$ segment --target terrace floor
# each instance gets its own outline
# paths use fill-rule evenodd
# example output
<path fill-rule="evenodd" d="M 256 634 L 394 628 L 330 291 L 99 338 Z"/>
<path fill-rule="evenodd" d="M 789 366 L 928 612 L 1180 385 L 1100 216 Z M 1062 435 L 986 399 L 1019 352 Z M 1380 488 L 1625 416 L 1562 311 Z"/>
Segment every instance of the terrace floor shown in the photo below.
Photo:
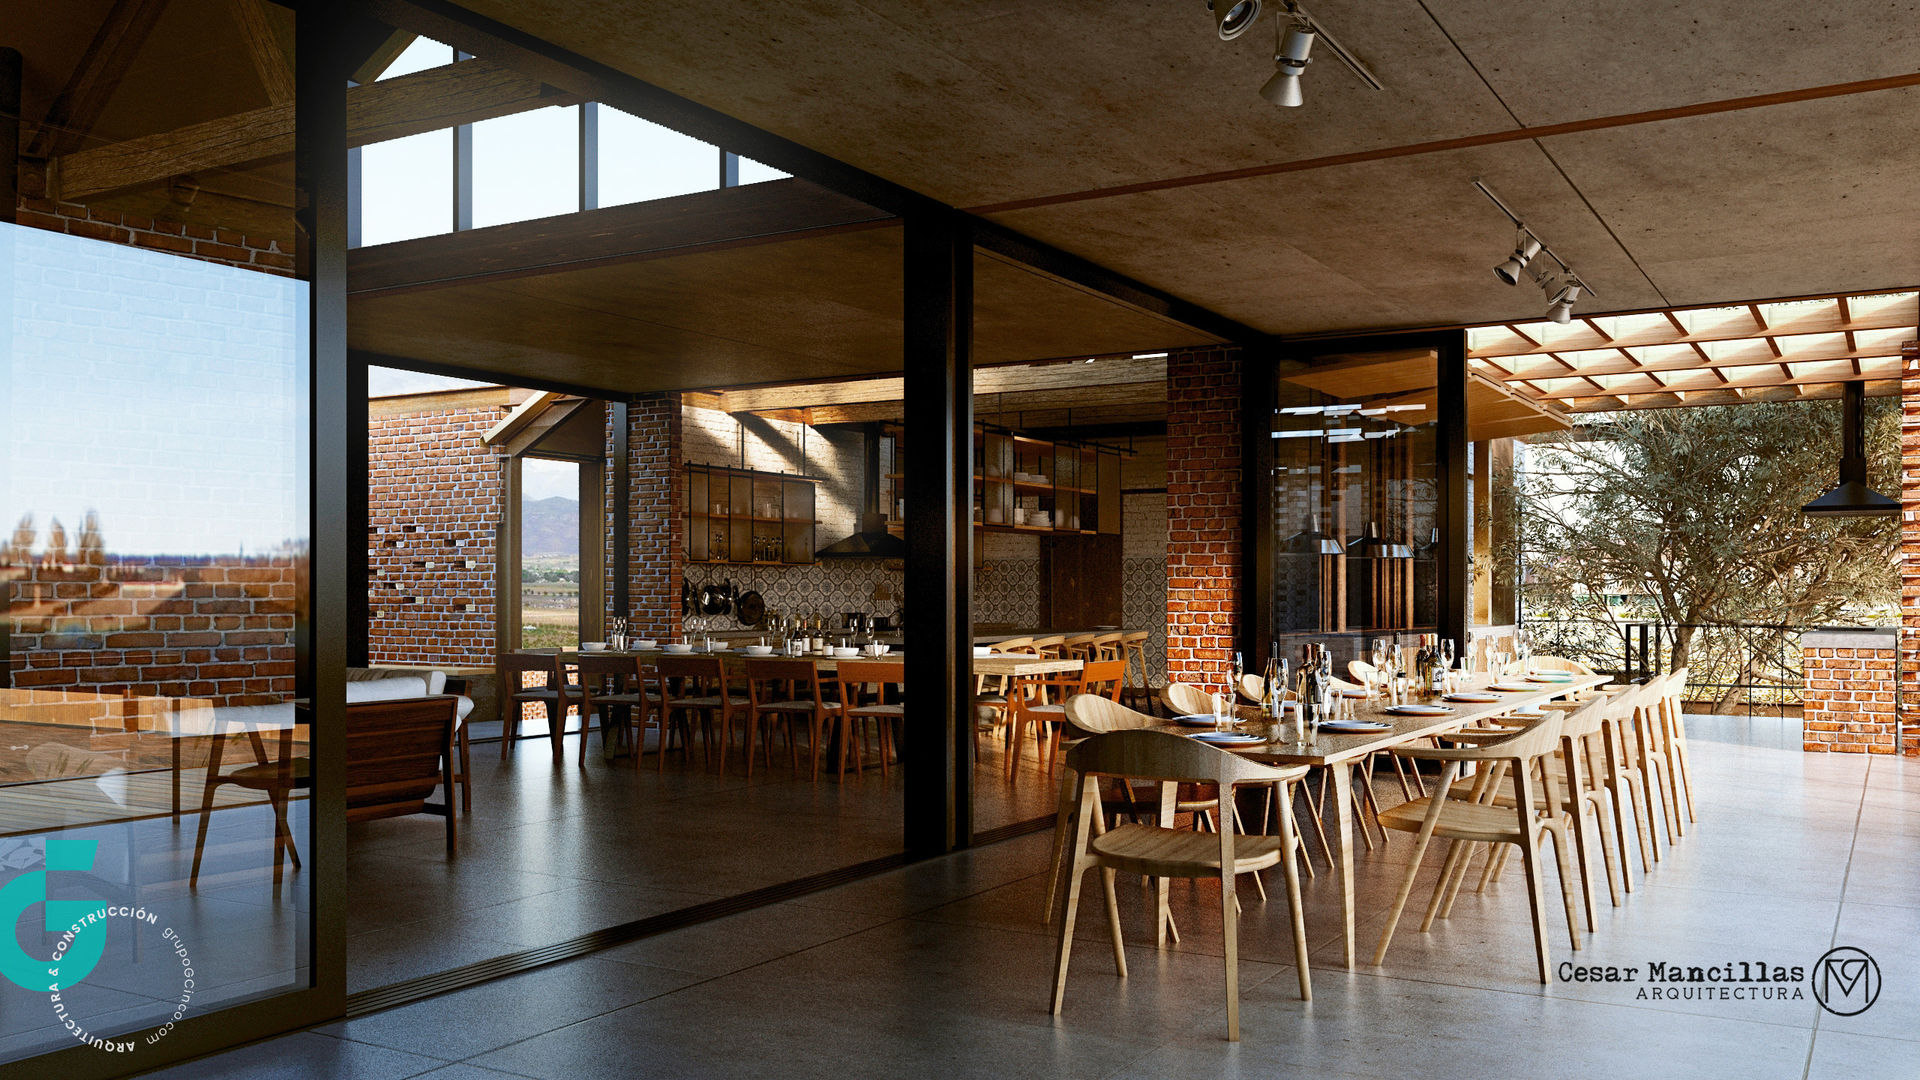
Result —
<path fill-rule="evenodd" d="M 1283 900 L 1261 904 L 1246 885 L 1240 940 L 1243 1043 L 1225 1042 L 1216 892 L 1201 884 L 1173 890 L 1183 944 L 1155 951 L 1143 892 L 1122 882 L 1131 978 L 1114 979 L 1095 900 L 1083 910 L 1064 1016 L 1046 1012 L 1053 939 L 1039 920 L 1048 850 L 1044 834 L 1003 842 L 410 1005 L 237 1049 L 159 1074 L 171 1077 L 430 1077 L 827 1076 L 1139 1077 L 1313 1074 L 1330 1078 L 1520 1074 L 1533 1076 L 1842 1077 L 1911 1073 L 1920 1043 L 1920 760 L 1806 754 L 1776 746 L 1711 741 L 1734 733 L 1695 726 L 1700 822 L 1645 875 L 1620 909 L 1605 908 L 1576 959 L 1595 965 L 1720 964 L 1740 960 L 1806 967 L 1835 945 L 1863 948 L 1879 962 L 1884 987 L 1874 1006 L 1849 1018 L 1824 1012 L 1808 993 L 1797 1000 L 1641 1000 L 1634 985 L 1535 981 L 1518 861 L 1484 896 L 1464 893 L 1452 917 L 1426 936 L 1404 923 L 1382 967 L 1366 964 L 1409 849 L 1404 837 L 1359 862 L 1361 966 L 1352 973 L 1337 967 L 1337 887 L 1328 873 L 1305 885 L 1315 1000 L 1298 1001 Z M 1555 963 L 1572 958 L 1564 930 L 1550 938 Z M 483 924 L 470 912 L 449 921 Z"/>

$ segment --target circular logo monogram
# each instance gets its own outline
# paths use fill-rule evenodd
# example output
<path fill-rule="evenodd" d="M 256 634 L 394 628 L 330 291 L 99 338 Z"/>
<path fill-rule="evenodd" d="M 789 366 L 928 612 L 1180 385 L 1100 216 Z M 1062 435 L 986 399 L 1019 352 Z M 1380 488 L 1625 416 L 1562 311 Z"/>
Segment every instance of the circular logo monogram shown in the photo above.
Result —
<path fill-rule="evenodd" d="M 1830 1013 L 1841 1016 L 1851 1016 L 1862 1012 L 1874 1004 L 1881 990 L 1882 982 L 1880 969 L 1872 957 L 1862 950 L 1851 947 L 1837 947 L 1824 954 L 1816 963 L 1811 973 L 1812 991 L 1819 1004 Z"/>

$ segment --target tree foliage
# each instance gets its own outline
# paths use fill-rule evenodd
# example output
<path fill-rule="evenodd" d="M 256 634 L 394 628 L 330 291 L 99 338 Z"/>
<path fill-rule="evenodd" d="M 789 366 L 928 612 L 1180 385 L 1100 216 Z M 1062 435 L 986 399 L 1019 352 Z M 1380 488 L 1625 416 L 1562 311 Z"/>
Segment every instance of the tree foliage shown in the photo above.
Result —
<path fill-rule="evenodd" d="M 1878 618 L 1898 609 L 1898 530 L 1897 518 L 1820 519 L 1804 516 L 1799 507 L 1834 486 L 1842 438 L 1839 403 L 1824 401 L 1663 409 L 1592 415 L 1572 430 L 1531 443 L 1509 483 L 1518 505 L 1524 605 L 1531 616 L 1613 623 L 1625 617 L 1659 620 L 1677 628 L 1747 624 L 1790 627 Z M 1867 402 L 1865 440 L 1870 485 L 1882 492 L 1898 492 L 1898 403 L 1891 398 Z M 1694 632 L 1676 628 L 1674 666 L 1686 665 Z"/>

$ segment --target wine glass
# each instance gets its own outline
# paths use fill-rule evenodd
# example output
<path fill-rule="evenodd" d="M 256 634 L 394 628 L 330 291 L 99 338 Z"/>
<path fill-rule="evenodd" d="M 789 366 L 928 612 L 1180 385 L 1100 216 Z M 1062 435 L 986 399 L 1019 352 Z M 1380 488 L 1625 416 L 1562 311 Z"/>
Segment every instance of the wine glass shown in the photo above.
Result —
<path fill-rule="evenodd" d="M 1527 675 L 1532 675 L 1531 652 L 1531 644 L 1525 631 L 1516 631 L 1514 638 L 1514 652 L 1516 659 L 1524 665 L 1523 672 Z"/>
<path fill-rule="evenodd" d="M 1244 674 L 1244 663 L 1243 654 L 1235 650 L 1231 655 L 1229 678 L 1226 696 L 1227 707 L 1230 711 L 1237 702 L 1237 695 L 1242 683 L 1242 678 Z"/>

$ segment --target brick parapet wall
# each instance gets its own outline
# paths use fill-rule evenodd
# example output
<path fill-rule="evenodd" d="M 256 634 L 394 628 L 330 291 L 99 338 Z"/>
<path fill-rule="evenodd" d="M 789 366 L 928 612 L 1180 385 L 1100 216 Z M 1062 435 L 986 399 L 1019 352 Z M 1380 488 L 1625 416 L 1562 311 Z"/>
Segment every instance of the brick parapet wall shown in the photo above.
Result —
<path fill-rule="evenodd" d="M 683 419 L 680 394 L 642 394 L 628 404 L 628 560 L 629 605 L 625 613 L 613 609 L 613 589 L 607 588 L 607 630 L 611 632 L 611 618 L 622 615 L 629 619 L 629 634 L 676 641 L 682 632 L 680 601 L 685 561 L 682 510 Z M 610 545 L 606 580 L 611 583 L 620 572 L 619 555 Z M 609 470 L 608 511 L 611 516 L 613 504 Z M 612 460 L 612 430 L 608 435 L 608 459 Z"/>
<path fill-rule="evenodd" d="M 1903 506 L 1900 541 L 1901 567 L 1900 694 L 1903 714 L 1908 717 L 1920 716 L 1920 347 L 1911 341 L 1902 345 L 1901 499 Z M 1909 722 L 1902 738 L 1902 753 L 1920 756 L 1920 725 Z"/>
<path fill-rule="evenodd" d="M 1890 754 L 1896 751 L 1895 678 L 1895 649 L 1809 647 L 1803 650 L 1804 676 L 1803 749 L 1809 752 L 1840 752 Z"/>
<path fill-rule="evenodd" d="M 1215 684 L 1222 681 L 1240 622 L 1239 604 L 1242 568 L 1242 446 L 1241 434 L 1242 358 L 1237 348 L 1178 351 L 1168 357 L 1167 482 L 1167 679 Z"/>
<path fill-rule="evenodd" d="M 294 267 L 292 248 L 277 240 L 256 238 L 230 229 L 146 217 L 56 200 L 21 196 L 16 207 L 17 224 L 87 238 L 162 251 L 281 276 L 292 276 Z"/>
<path fill-rule="evenodd" d="M 505 414 L 500 406 L 468 406 L 373 418 L 369 424 L 369 583 L 370 597 L 369 658 L 372 663 L 441 663 L 453 665 L 492 665 L 495 660 L 496 531 L 504 517 L 503 457 L 484 444 L 481 437 Z"/>
<path fill-rule="evenodd" d="M 277 701 L 294 692 L 294 621 L 297 569 L 292 554 L 217 557 L 123 556 L 84 552 L 72 563 L 59 554 L 0 554 L 0 577 L 11 583 L 12 640 L 10 661 L 12 686 L 28 691 L 77 690 L 92 694 L 203 699 L 217 706 Z"/>

